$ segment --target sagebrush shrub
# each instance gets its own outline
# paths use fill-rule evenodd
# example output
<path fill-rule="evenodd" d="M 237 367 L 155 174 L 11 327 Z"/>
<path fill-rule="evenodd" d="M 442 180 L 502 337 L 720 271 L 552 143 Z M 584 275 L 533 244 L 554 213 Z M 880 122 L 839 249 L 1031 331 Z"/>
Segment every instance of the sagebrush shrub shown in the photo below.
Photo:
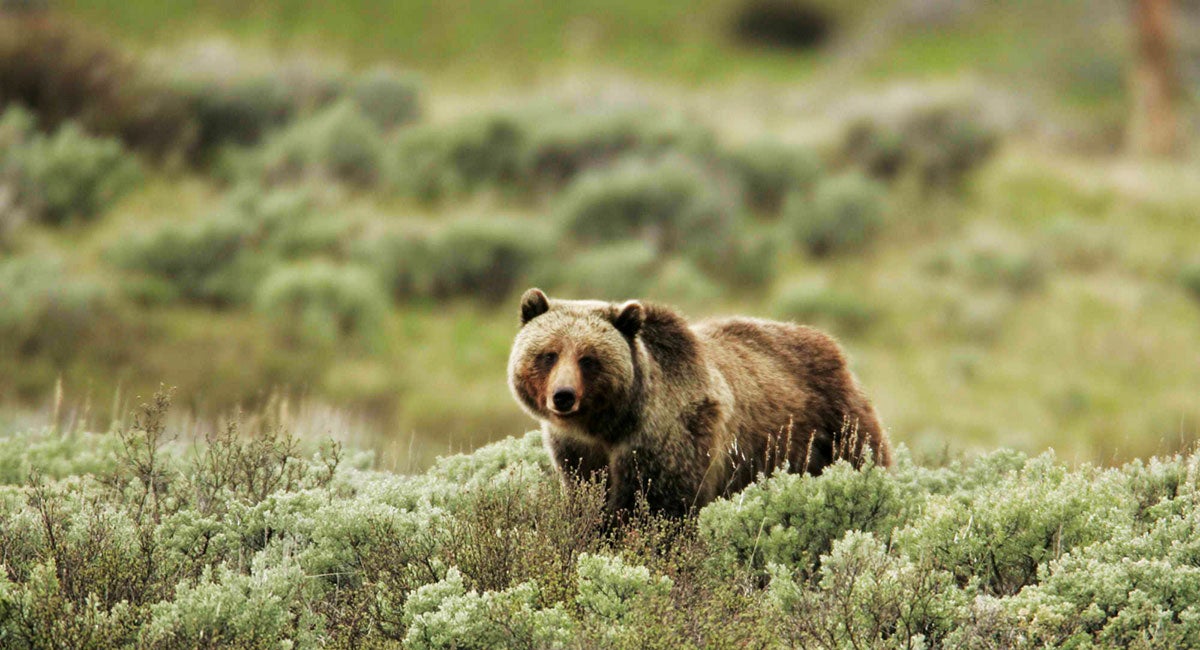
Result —
<path fill-rule="evenodd" d="M 387 230 L 356 241 L 351 252 L 352 258 L 377 273 L 396 301 L 431 295 L 433 282 L 433 238 L 431 229 L 420 224 L 402 223 L 391 227 Z"/>
<path fill-rule="evenodd" d="M 912 176 L 924 189 L 959 189 L 971 172 L 988 160 L 997 148 L 999 135 L 996 129 L 979 115 L 978 107 L 963 106 L 952 103 L 934 103 L 924 106 L 917 106 L 895 119 L 863 119 L 852 124 L 845 134 L 841 147 L 841 157 L 879 178 L 892 179 L 901 176 Z"/>
<path fill-rule="evenodd" d="M 493 217 L 461 219 L 452 222 L 435 232 L 430 242 L 429 273 L 432 294 L 436 297 L 472 296 L 490 304 L 497 304 L 509 296 L 535 265 L 542 260 L 550 245 L 546 237 L 521 220 Z"/>
<path fill-rule="evenodd" d="M 522 182 L 531 189 L 558 190 L 587 170 L 607 166 L 624 157 L 653 157 L 669 152 L 699 155 L 712 147 L 710 134 L 702 129 L 690 126 L 681 121 L 639 112 L 619 111 L 579 115 L 570 115 L 565 118 L 539 120 L 530 124 L 528 143 L 523 147 L 520 174 Z"/>
<path fill-rule="evenodd" d="M 257 568 L 248 575 L 226 569 L 204 572 L 197 581 L 178 584 L 173 600 L 152 606 L 150 620 L 140 632 L 138 640 L 148 648 L 177 648 L 202 638 L 216 647 L 257 648 L 289 642 L 310 648 L 316 639 L 315 620 L 305 605 L 305 578 L 299 566 L 291 565 Z"/>
<path fill-rule="evenodd" d="M 182 98 L 196 126 L 196 141 L 192 157 L 196 163 L 212 162 L 214 155 L 227 146 L 257 146 L 269 135 L 292 121 L 329 103 L 343 94 L 345 84 L 341 70 L 309 59 L 297 58 L 275 61 L 254 53 L 248 53 L 229 43 L 217 40 L 204 41 L 172 50 L 160 63 L 160 75 L 173 92 Z"/>
<path fill-rule="evenodd" d="M 624 300 L 643 295 L 652 280 L 658 259 L 655 249 L 645 241 L 633 240 L 589 248 L 581 251 L 565 262 L 553 261 L 545 263 L 540 273 L 545 284 L 567 295 L 615 301 Z"/>
<path fill-rule="evenodd" d="M 576 603 L 588 616 L 594 617 L 610 625 L 619 625 L 627 619 L 640 600 L 644 599 L 667 598 L 674 583 L 668 576 L 653 576 L 645 566 L 631 566 L 618 557 L 585 554 L 579 557 L 577 566 L 578 588 Z"/>
<path fill-rule="evenodd" d="M 830 327 L 838 334 L 859 335 L 868 330 L 879 318 L 878 310 L 862 298 L 854 294 L 834 290 L 817 285 L 801 284 L 784 288 L 776 300 L 774 310 L 779 317 L 805 324 L 820 325 Z"/>
<path fill-rule="evenodd" d="M 332 345 L 345 340 L 354 341 L 371 348 L 380 344 L 388 306 L 386 294 L 370 272 L 353 266 L 340 267 L 324 262 L 311 262 L 305 264 L 281 267 L 273 271 L 264 279 L 256 297 L 256 307 L 289 340 L 296 344 Z"/>
<path fill-rule="evenodd" d="M 314 447 L 274 428 L 269 413 L 215 430 L 193 443 L 177 439 L 166 415 L 170 396 L 160 393 L 126 424 L 105 435 L 42 431 L 0 435 L 0 637 L 5 647 L 268 647 L 663 647 L 1192 647 L 1200 636 L 1200 456 L 1193 452 L 1113 469 L 1068 468 L 1047 454 L 1031 460 L 1007 449 L 934 467 L 917 466 L 902 446 L 889 470 L 836 464 L 817 477 L 777 473 L 703 509 L 698 518 L 666 518 L 640 505 L 618 522 L 603 521 L 603 484 L 564 485 L 554 473 L 537 431 L 443 459 L 423 474 L 404 476 L 347 465 L 337 445 Z"/>
<path fill-rule="evenodd" d="M 822 163 L 815 152 L 805 148 L 783 144 L 772 140 L 763 140 L 733 148 L 725 154 L 724 162 L 740 185 L 747 204 L 756 210 L 773 214 L 780 211 L 788 194 L 809 192 L 814 188 L 822 174 Z"/>
<path fill-rule="evenodd" d="M 972 234 L 962 243 L 938 253 L 927 262 L 927 268 L 934 274 L 959 278 L 976 287 L 1005 289 L 1015 294 L 1032 292 L 1043 286 L 1048 274 L 1047 266 L 1039 252 L 1020 240 L 993 233 L 980 232 Z"/>
<path fill-rule="evenodd" d="M 781 636 L 802 647 L 823 647 L 832 648 L 861 645 L 885 648 L 910 648 L 918 640 L 938 647 L 955 627 L 967 596 L 958 590 L 951 575 L 924 562 L 893 554 L 871 533 L 851 530 L 834 543 L 828 555 L 822 557 L 816 588 L 796 578 L 789 566 L 770 564 L 771 579 L 766 594 L 778 613 L 782 625 Z"/>
<path fill-rule="evenodd" d="M 911 555 L 934 559 L 934 565 L 952 572 L 959 581 L 975 585 L 986 594 L 1013 595 L 1036 580 L 1040 566 L 1077 546 L 1092 544 L 1108 538 L 1123 527 L 1127 527 L 1133 514 L 1126 502 L 1118 497 L 1121 488 L 1112 473 L 1069 474 L 1047 454 L 995 484 L 981 489 L 968 501 L 952 496 L 931 498 L 923 516 L 914 520 L 899 535 L 900 542 Z"/>
<path fill-rule="evenodd" d="M 1200 301 L 1200 263 L 1194 263 L 1186 266 L 1181 272 L 1179 276 L 1181 285 L 1196 299 Z"/>
<path fill-rule="evenodd" d="M 574 637 L 576 624 L 561 606 L 545 609 L 538 607 L 539 591 L 536 581 L 525 582 L 508 589 L 484 592 L 466 591 L 460 576 L 452 571 L 442 582 L 423 587 L 412 595 L 404 607 L 409 629 L 405 639 L 405 647 L 416 649 L 459 648 L 463 647 L 498 648 L 563 647 Z"/>
<path fill-rule="evenodd" d="M 115 138 L 95 138 L 84 133 L 77 124 L 68 121 L 50 136 L 31 132 L 29 117 L 19 111 L 6 119 L 0 139 L 8 141 L 0 157 L 0 172 L 10 185 L 14 207 L 25 210 L 30 218 L 52 224 L 60 224 L 74 219 L 87 220 L 100 215 L 136 185 L 140 177 L 139 164 Z"/>
<path fill-rule="evenodd" d="M 827 179 L 818 185 L 811 197 L 799 194 L 790 195 L 784 208 L 784 218 L 793 230 L 798 242 L 812 255 L 819 257 L 862 249 L 878 235 L 884 223 L 886 205 L 884 189 L 875 182 L 857 173 L 849 173 Z"/>
<path fill-rule="evenodd" d="M 273 75 L 261 75 L 223 79 L 181 76 L 171 82 L 177 92 L 186 99 L 197 124 L 197 152 L 202 158 L 223 146 L 232 145 L 256 145 L 271 131 L 285 124 L 295 116 L 296 108 L 281 80 Z"/>
<path fill-rule="evenodd" d="M 153 302 L 164 302 L 178 299 L 221 307 L 246 303 L 252 300 L 262 280 L 272 268 L 285 260 L 302 259 L 322 255 L 339 258 L 349 246 L 349 224 L 342 220 L 325 218 L 318 209 L 318 204 L 307 192 L 284 189 L 264 190 L 254 185 L 233 192 L 225 204 L 200 220 L 169 224 L 113 245 L 108 254 L 118 266 L 141 274 L 127 282 L 127 290 L 136 297 Z"/>
<path fill-rule="evenodd" d="M 349 93 L 364 115 L 370 119 L 381 129 L 385 131 L 418 120 L 421 114 L 420 99 L 420 86 L 415 77 L 404 75 L 385 67 L 378 67 L 361 74 L 353 83 Z"/>
<path fill-rule="evenodd" d="M 378 180 L 381 172 L 383 151 L 382 135 L 378 126 L 364 115 L 354 102 L 342 101 L 305 119 L 294 122 L 265 143 L 255 167 L 260 167 L 263 179 L 275 183 L 302 180 L 309 178 L 328 179 L 363 186 L 372 185 Z"/>
<path fill-rule="evenodd" d="M 256 260 L 247 254 L 253 230 L 250 224 L 222 214 L 206 220 L 165 226 L 158 230 L 120 243 L 113 248 L 111 255 L 119 266 L 146 274 L 146 280 L 131 289 L 138 295 L 160 301 L 179 299 L 221 306 L 243 303 L 251 297 L 266 268 L 261 258 Z"/>
<path fill-rule="evenodd" d="M 696 265 L 685 259 L 668 259 L 658 268 L 651 278 L 650 284 L 646 290 L 645 295 L 650 298 L 667 302 L 681 302 L 687 304 L 702 304 L 722 296 L 722 287 L 699 269 Z"/>
<path fill-rule="evenodd" d="M 528 119 L 508 112 L 471 118 L 446 127 L 424 126 L 408 129 L 401 133 L 388 160 L 389 175 L 392 185 L 397 191 L 415 196 L 424 201 L 435 201 L 488 187 L 508 188 L 520 178 L 523 151 L 528 138 Z"/>
<path fill-rule="evenodd" d="M 892 530 L 903 522 L 917 503 L 916 497 L 901 490 L 888 476 L 886 470 L 869 465 L 863 471 L 855 470 L 847 463 L 838 463 L 817 477 L 779 472 L 752 485 L 730 499 L 714 502 L 699 513 L 700 532 L 709 544 L 715 561 L 727 566 L 743 565 L 761 570 L 771 563 L 792 567 L 809 575 L 817 569 L 821 555 L 829 552 L 833 543 L 850 529 L 875 533 L 890 540 Z"/>
<path fill-rule="evenodd" d="M 584 245 L 640 238 L 661 253 L 677 252 L 701 264 L 716 267 L 725 261 L 738 227 L 740 215 L 734 202 L 717 189 L 712 178 L 693 162 L 680 157 L 671 156 L 657 161 L 635 159 L 583 176 L 565 191 L 557 206 L 558 218 L 563 230 L 577 242 Z"/>

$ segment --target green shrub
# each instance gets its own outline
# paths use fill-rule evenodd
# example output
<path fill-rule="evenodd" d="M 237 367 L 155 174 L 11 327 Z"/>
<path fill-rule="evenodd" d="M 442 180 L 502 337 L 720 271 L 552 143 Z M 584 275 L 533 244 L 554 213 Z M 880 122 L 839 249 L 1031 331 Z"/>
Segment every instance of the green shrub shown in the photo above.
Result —
<path fill-rule="evenodd" d="M 669 152 L 700 153 L 711 148 L 711 134 L 676 120 L 634 112 L 617 112 L 588 115 L 569 115 L 564 118 L 539 120 L 531 125 L 529 140 L 522 154 L 521 173 L 523 183 L 533 189 L 556 191 L 585 171 L 609 165 L 623 157 L 631 156 L 652 157 Z"/>
<path fill-rule="evenodd" d="M 376 272 L 395 300 L 403 300 L 431 295 L 432 291 L 432 235 L 429 228 L 411 224 L 405 224 L 360 240 L 355 243 L 352 253 L 353 259 Z"/>
<path fill-rule="evenodd" d="M 180 299 L 219 306 L 240 304 L 249 299 L 269 264 L 267 260 L 248 253 L 253 230 L 252 225 L 223 213 L 206 220 L 166 226 L 157 231 L 122 243 L 113 249 L 113 258 L 121 267 L 146 274 L 147 279 L 131 285 L 135 295 L 163 300 Z"/>
<path fill-rule="evenodd" d="M 901 176 L 911 176 L 924 188 L 958 189 L 968 175 L 991 157 L 999 141 L 999 133 L 979 116 L 979 108 L 942 103 L 916 107 L 894 120 L 866 119 L 854 123 L 847 131 L 841 147 L 841 157 L 876 177 L 889 180 Z"/>
<path fill-rule="evenodd" d="M 6 138 L 16 141 L 3 152 L 2 169 L 15 185 L 13 202 L 27 211 L 32 218 L 52 224 L 60 224 L 73 219 L 87 220 L 98 216 L 136 185 L 139 177 L 139 167 L 135 159 L 127 153 L 116 139 L 89 137 L 76 124 L 68 122 L 49 137 L 38 134 L 22 135 L 29 127 L 28 117 L 19 115 L 5 119 Z"/>
<path fill-rule="evenodd" d="M 427 126 L 408 129 L 401 133 L 389 160 L 391 183 L 398 192 L 415 196 L 424 201 L 435 201 L 489 187 L 509 189 L 519 180 L 523 151 L 529 137 L 527 120 L 512 114 L 502 113 L 472 118 L 444 127 Z"/>
<path fill-rule="evenodd" d="M 1011 595 L 1037 580 L 1039 567 L 1073 548 L 1109 539 L 1120 530 L 1128 527 L 1132 514 L 1128 504 L 1120 497 L 1121 487 L 1112 475 L 1094 471 L 1069 474 L 1047 454 L 1026 465 L 1021 471 L 1007 475 L 998 483 L 983 488 L 969 501 L 951 497 L 933 497 L 923 516 L 913 521 L 899 536 L 902 546 L 913 556 L 931 558 L 936 566 L 952 572 L 963 583 L 970 582 L 988 594 Z"/>
<path fill-rule="evenodd" d="M 172 601 L 158 604 L 151 608 L 151 620 L 140 633 L 140 642 L 151 648 L 168 648 L 181 647 L 201 638 L 217 647 L 259 648 L 297 642 L 303 647 L 310 647 L 316 640 L 315 619 L 305 608 L 304 575 L 297 565 L 258 568 L 247 576 L 227 569 L 216 572 L 206 571 L 195 583 L 185 582 L 179 585 Z"/>
<path fill-rule="evenodd" d="M 628 160 L 613 167 L 585 175 L 567 189 L 559 202 L 557 217 L 565 232 L 579 244 L 586 245 L 640 238 L 661 254 L 680 253 L 704 268 L 719 268 L 732 257 L 731 245 L 735 240 L 740 218 L 736 205 L 714 187 L 713 179 L 695 164 L 685 159 L 673 156 L 658 161 Z"/>
<path fill-rule="evenodd" d="M 174 87 L 186 99 L 198 125 L 197 152 L 204 155 L 226 145 L 248 146 L 258 144 L 269 132 L 282 126 L 295 117 L 296 109 L 282 80 L 271 73 L 223 80 L 197 77 L 184 77 L 174 81 Z"/>
<path fill-rule="evenodd" d="M 960 623 L 958 616 L 968 597 L 958 590 L 951 575 L 908 557 L 895 555 L 871 533 L 851 530 L 833 544 L 829 554 L 822 557 L 816 588 L 796 580 L 790 568 L 777 564 L 770 565 L 771 580 L 766 595 L 781 616 L 780 636 L 800 647 L 847 647 L 859 645 L 880 648 L 909 648 L 917 639 L 938 648 Z"/>
<path fill-rule="evenodd" d="M 776 300 L 774 310 L 779 317 L 807 324 L 822 325 L 832 328 L 837 334 L 856 335 L 864 333 L 875 323 L 879 316 L 878 310 L 868 304 L 859 296 L 814 285 L 795 285 L 784 290 Z"/>
<path fill-rule="evenodd" d="M 750 207 L 759 211 L 772 214 L 779 213 L 788 194 L 810 192 L 815 186 L 822 173 L 822 165 L 819 157 L 814 151 L 800 147 L 782 144 L 772 140 L 764 140 L 734 148 L 725 155 L 725 163 L 741 187 L 745 198 Z"/>
<path fill-rule="evenodd" d="M 35 128 L 36 120 L 32 114 L 15 104 L 0 114 L 0 152 L 5 152 L 0 155 L 0 251 L 8 246 L 15 232 L 29 219 L 28 206 L 22 205 L 21 198 L 21 171 L 12 152 L 23 146 L 30 138 Z"/>
<path fill-rule="evenodd" d="M 357 267 L 339 267 L 323 262 L 314 262 L 304 265 L 283 267 L 274 271 L 263 280 L 256 299 L 257 308 L 294 344 L 330 345 L 346 339 L 358 341 L 370 348 L 381 343 L 382 329 L 388 307 L 386 294 L 371 273 Z"/>
<path fill-rule="evenodd" d="M 583 250 L 565 262 L 553 261 L 546 263 L 548 284 L 564 294 L 581 298 L 619 301 L 643 296 L 653 278 L 657 261 L 656 251 L 644 241 L 637 240 L 600 246 Z"/>
<path fill-rule="evenodd" d="M 875 533 L 885 539 L 910 515 L 916 501 L 914 497 L 902 491 L 883 469 L 872 466 L 856 471 L 847 463 L 839 463 L 818 476 L 777 473 L 750 486 L 733 499 L 714 502 L 702 510 L 699 518 L 700 532 L 711 548 L 713 561 L 727 567 L 744 566 L 763 571 L 771 562 L 794 568 L 808 577 L 817 569 L 819 560 L 846 531 L 856 530 Z"/>
<path fill-rule="evenodd" d="M 325 217 L 318 212 L 316 203 L 307 192 L 278 189 L 268 191 L 253 186 L 232 192 L 225 205 L 202 220 L 165 225 L 157 230 L 115 245 L 109 255 L 118 266 L 142 274 L 127 283 L 127 289 L 135 295 L 157 302 L 179 299 L 221 307 L 243 304 L 252 299 L 265 274 L 281 260 L 298 259 L 319 255 L 338 257 L 348 248 L 347 222 Z"/>
<path fill-rule="evenodd" d="M 639 606 L 639 600 L 664 599 L 669 596 L 673 582 L 667 576 L 653 577 L 647 567 L 628 564 L 618 557 L 586 554 L 580 556 L 577 564 L 578 584 L 577 605 L 587 616 L 596 618 L 609 626 L 620 625 L 628 619 L 633 609 Z"/>
<path fill-rule="evenodd" d="M 265 180 L 275 183 L 300 180 L 314 176 L 364 186 L 372 185 L 379 179 L 383 153 L 382 135 L 378 127 L 360 111 L 354 102 L 343 101 L 301 121 L 297 121 L 273 137 L 265 144 L 259 162 Z"/>
<path fill-rule="evenodd" d="M 707 303 L 720 297 L 722 292 L 721 287 L 698 269 L 694 264 L 682 259 L 669 259 L 657 268 L 651 277 L 651 282 L 645 293 L 651 298 L 670 302 L 679 302 L 696 305 Z"/>
<path fill-rule="evenodd" d="M 800 244 L 811 254 L 819 257 L 861 249 L 877 236 L 884 222 L 885 202 L 885 191 L 876 183 L 858 174 L 847 174 L 831 178 L 819 184 L 811 198 L 795 194 L 789 197 L 784 210 L 786 219 L 793 229 Z"/>
<path fill-rule="evenodd" d="M 421 114 L 420 101 L 420 85 L 414 77 L 400 74 L 388 68 L 380 67 L 364 73 L 355 80 L 350 90 L 350 94 L 363 114 L 373 121 L 380 129 L 385 131 L 418 120 Z"/>
<path fill-rule="evenodd" d="M 196 45 L 183 47 L 171 52 L 161 67 L 168 84 L 185 102 L 197 126 L 195 157 L 196 162 L 211 162 L 213 154 L 228 146 L 254 146 L 286 124 L 327 104 L 343 94 L 345 84 L 340 70 L 309 59 L 297 58 L 278 61 L 243 51 L 227 42 L 208 40 Z"/>
<path fill-rule="evenodd" d="M 558 191 L 586 172 L 602 168 L 628 157 L 656 158 L 668 153 L 691 154 L 703 158 L 712 148 L 712 134 L 679 121 L 637 112 L 582 114 L 536 107 L 516 112 L 505 112 L 469 118 L 455 123 L 410 129 L 402 132 L 390 163 L 394 188 L 427 201 L 488 189 L 524 194 Z"/>
<path fill-rule="evenodd" d="M 575 637 L 575 624 L 561 606 L 545 609 L 538 608 L 539 592 L 537 584 L 531 581 L 500 591 L 477 592 L 465 590 L 460 576 L 453 570 L 444 581 L 418 589 L 405 605 L 405 615 L 409 622 L 409 630 L 405 640 L 405 647 L 419 649 L 479 647 L 499 648 L 563 647 Z"/>
<path fill-rule="evenodd" d="M 163 394 L 109 434 L 0 431 L 0 635 L 5 647 L 190 647 L 198 641 L 236 647 L 1191 647 L 1200 632 L 1200 506 L 1200 456 L 1193 452 L 1112 469 L 1069 468 L 1048 454 L 1032 460 L 1007 449 L 934 467 L 917 466 L 902 445 L 890 470 L 833 465 L 818 477 L 776 473 L 702 509 L 698 518 L 666 519 L 636 509 L 620 524 L 603 520 L 604 489 L 596 483 L 563 490 L 536 431 L 441 460 L 424 474 L 405 476 L 348 465 L 336 444 L 316 448 L 278 431 L 265 413 L 259 426 L 230 425 L 193 442 L 174 441 Z"/>
<path fill-rule="evenodd" d="M 549 244 L 546 238 L 527 222 L 513 219 L 493 218 L 473 218 L 454 221 L 435 233 L 430 243 L 431 250 L 429 276 L 434 297 L 474 296 L 490 304 L 496 304 L 509 297 L 536 264 L 543 260 Z"/>

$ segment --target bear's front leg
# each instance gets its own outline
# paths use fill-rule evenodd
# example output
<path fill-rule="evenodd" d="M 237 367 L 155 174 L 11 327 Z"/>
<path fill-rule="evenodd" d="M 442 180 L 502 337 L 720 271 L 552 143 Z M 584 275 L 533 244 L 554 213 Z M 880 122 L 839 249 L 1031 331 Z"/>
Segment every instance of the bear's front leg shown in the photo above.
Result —
<path fill-rule="evenodd" d="M 554 464 L 564 479 L 580 481 L 603 480 L 607 478 L 609 463 L 608 454 L 602 445 L 572 436 L 562 434 L 546 433 L 546 446 Z"/>
<path fill-rule="evenodd" d="M 634 509 L 640 497 L 644 497 L 653 512 L 674 516 L 681 516 L 691 511 L 697 502 L 697 492 L 700 488 L 699 480 L 688 473 L 677 463 L 651 450 L 632 447 L 615 451 L 610 459 L 609 472 L 608 509 L 610 514 L 619 515 Z"/>

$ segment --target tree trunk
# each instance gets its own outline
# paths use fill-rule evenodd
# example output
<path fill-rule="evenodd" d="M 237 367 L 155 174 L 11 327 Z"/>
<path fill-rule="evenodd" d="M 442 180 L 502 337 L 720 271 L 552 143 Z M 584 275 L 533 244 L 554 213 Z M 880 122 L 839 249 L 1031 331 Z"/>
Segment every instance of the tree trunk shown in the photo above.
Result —
<path fill-rule="evenodd" d="M 1164 156 L 1179 151 L 1178 124 L 1175 103 L 1178 92 L 1171 28 L 1172 0 L 1133 0 L 1133 5 L 1136 45 L 1135 60 L 1131 79 L 1133 102 L 1130 130 L 1130 143 L 1134 152 L 1141 155 Z"/>

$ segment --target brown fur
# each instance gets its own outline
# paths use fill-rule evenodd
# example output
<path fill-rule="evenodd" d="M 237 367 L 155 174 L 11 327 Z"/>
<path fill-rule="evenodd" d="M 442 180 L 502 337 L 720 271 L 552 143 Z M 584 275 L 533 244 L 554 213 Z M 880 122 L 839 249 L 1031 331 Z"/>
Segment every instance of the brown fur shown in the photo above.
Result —
<path fill-rule="evenodd" d="M 840 458 L 861 466 L 869 449 L 876 465 L 891 466 L 889 443 L 874 410 L 854 379 L 835 340 L 805 326 L 748 318 L 719 319 L 690 326 L 676 311 L 659 305 L 632 302 L 621 305 L 592 301 L 551 301 L 534 288 L 522 298 L 522 328 L 515 341 L 509 366 L 509 383 L 520 405 L 542 423 L 547 448 L 563 476 L 598 477 L 608 482 L 610 511 L 631 508 L 640 492 L 656 510 L 680 514 L 743 488 L 759 474 L 776 468 L 817 473 Z M 550 397 L 561 388 L 578 393 L 578 410 L 562 415 L 555 410 Z"/>

